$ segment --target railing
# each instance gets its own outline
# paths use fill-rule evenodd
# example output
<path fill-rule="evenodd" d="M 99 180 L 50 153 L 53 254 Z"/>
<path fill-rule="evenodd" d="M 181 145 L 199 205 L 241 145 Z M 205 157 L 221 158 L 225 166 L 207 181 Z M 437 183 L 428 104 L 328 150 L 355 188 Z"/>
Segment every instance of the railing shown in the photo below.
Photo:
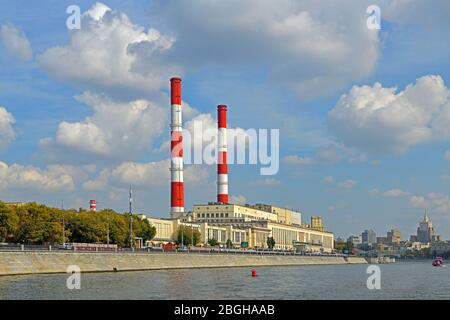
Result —
<path fill-rule="evenodd" d="M 344 254 L 324 253 L 310 253 L 306 252 L 258 250 L 251 249 L 249 250 L 213 248 L 192 247 L 184 249 L 165 250 L 162 248 L 151 247 L 147 248 L 117 248 L 117 251 L 104 251 L 100 250 L 96 251 L 86 251 L 78 250 L 57 245 L 52 246 L 38 245 L 25 245 L 10 244 L 6 245 L 0 245 L 0 252 L 8 252 L 21 251 L 34 252 L 38 251 L 47 252 L 56 252 L 60 253 L 69 252 L 74 252 L 98 254 L 131 253 L 165 254 L 220 254 L 243 255 L 252 255 L 271 256 L 275 255 L 280 256 L 303 256 L 338 257 L 344 257 L 349 256 Z"/>

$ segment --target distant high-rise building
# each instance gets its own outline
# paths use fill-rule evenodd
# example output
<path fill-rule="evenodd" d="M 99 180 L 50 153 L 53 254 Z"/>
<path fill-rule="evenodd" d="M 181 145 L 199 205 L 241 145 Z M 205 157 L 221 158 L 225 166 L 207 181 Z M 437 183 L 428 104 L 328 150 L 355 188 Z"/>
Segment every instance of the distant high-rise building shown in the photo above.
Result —
<path fill-rule="evenodd" d="M 436 234 L 434 229 L 432 223 L 431 219 L 427 216 L 427 211 L 425 211 L 424 218 L 419 224 L 419 226 L 417 229 L 417 235 L 415 238 L 416 242 L 427 243 L 434 241 L 440 241 L 440 236 Z"/>
<path fill-rule="evenodd" d="M 362 242 L 361 240 L 361 236 L 351 235 L 352 236 L 348 237 L 347 242 L 352 242 L 355 247 L 359 246 Z"/>
<path fill-rule="evenodd" d="M 318 216 L 312 216 L 311 219 L 311 229 L 317 230 L 320 231 L 324 231 L 324 227 L 322 217 Z"/>
<path fill-rule="evenodd" d="M 371 229 L 369 230 L 365 230 L 362 234 L 362 243 L 365 244 L 369 244 L 369 245 L 377 243 L 376 242 L 376 233 Z"/>
<path fill-rule="evenodd" d="M 396 245 L 400 244 L 402 236 L 401 231 L 396 229 L 393 229 L 387 233 L 387 241 L 389 245 Z"/>

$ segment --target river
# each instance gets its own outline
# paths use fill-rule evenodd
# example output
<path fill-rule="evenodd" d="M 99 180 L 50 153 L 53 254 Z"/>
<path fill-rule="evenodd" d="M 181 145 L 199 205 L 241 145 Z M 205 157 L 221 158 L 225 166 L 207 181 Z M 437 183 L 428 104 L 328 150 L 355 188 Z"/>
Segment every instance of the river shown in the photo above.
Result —
<path fill-rule="evenodd" d="M 261 267 L 257 269 L 257 277 L 251 277 L 251 268 L 201 269 L 157 271 L 113 273 L 81 274 L 81 290 L 69 290 L 65 284 L 69 275 L 39 275 L 0 277 L 0 299 L 42 299 L 46 300 L 61 299 L 193 299 L 254 299 L 258 300 L 271 299 L 450 299 L 450 267 L 435 268 L 431 266 L 431 262 L 399 262 L 394 264 L 379 265 L 381 272 L 381 290 L 368 290 L 366 282 L 370 275 L 366 273 L 368 265 L 337 265 L 282 267 Z"/>

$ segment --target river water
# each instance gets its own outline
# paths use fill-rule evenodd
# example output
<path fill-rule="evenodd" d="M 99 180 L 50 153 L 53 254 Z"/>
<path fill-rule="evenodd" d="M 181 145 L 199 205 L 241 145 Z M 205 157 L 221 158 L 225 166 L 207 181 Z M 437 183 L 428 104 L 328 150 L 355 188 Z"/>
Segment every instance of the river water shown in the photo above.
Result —
<path fill-rule="evenodd" d="M 251 277 L 251 268 L 203 269 L 113 273 L 81 274 L 81 290 L 69 290 L 65 284 L 69 275 L 40 275 L 5 277 L 0 277 L 0 299 L 100 299 L 104 300 L 117 299 L 230 299 L 254 299 L 258 300 L 271 299 L 450 299 L 450 267 L 434 268 L 430 262 L 402 262 L 386 265 L 379 265 L 381 272 L 381 290 L 369 290 L 366 285 L 367 279 L 370 275 L 366 273 L 368 265 L 339 265 L 280 267 L 259 267 L 257 271 L 258 277 Z"/>

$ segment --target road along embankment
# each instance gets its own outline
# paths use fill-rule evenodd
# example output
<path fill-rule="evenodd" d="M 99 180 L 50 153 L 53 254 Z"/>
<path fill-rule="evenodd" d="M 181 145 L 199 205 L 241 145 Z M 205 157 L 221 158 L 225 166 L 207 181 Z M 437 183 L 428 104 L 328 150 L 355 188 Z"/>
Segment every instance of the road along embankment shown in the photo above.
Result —
<path fill-rule="evenodd" d="M 363 258 L 355 257 L 296 256 L 239 254 L 213 254 L 181 253 L 177 254 L 171 253 L 85 253 L 63 252 L 0 252 L 0 276 L 11 275 L 38 274 L 66 273 L 69 266 L 78 266 L 82 272 L 101 272 L 132 271 L 201 268 L 249 267 L 268 266 L 288 266 L 344 264 L 364 264 L 368 262 Z"/>

